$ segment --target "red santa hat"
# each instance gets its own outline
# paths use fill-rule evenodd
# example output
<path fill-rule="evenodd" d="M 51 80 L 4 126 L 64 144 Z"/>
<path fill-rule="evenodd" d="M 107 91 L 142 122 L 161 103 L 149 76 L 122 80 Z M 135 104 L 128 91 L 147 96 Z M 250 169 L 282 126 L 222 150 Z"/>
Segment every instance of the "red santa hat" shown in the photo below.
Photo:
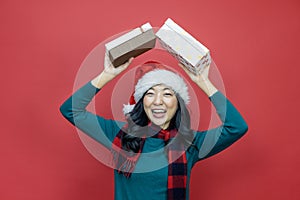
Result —
<path fill-rule="evenodd" d="M 143 97 L 144 93 L 152 87 L 156 85 L 163 84 L 169 87 L 182 98 L 186 105 L 189 103 L 189 97 L 188 88 L 184 80 L 177 73 L 173 72 L 168 69 L 162 64 L 155 61 L 148 61 L 138 68 L 137 69 L 135 75 L 135 90 L 131 96 L 128 104 L 123 106 L 123 111 L 125 115 L 131 112 L 137 102 Z"/>

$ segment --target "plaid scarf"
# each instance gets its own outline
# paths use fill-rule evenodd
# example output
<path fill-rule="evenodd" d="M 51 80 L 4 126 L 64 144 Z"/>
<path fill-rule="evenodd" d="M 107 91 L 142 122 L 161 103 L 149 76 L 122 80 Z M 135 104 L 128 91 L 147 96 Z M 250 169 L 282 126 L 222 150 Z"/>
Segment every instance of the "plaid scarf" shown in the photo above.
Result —
<path fill-rule="evenodd" d="M 186 200 L 186 192 L 187 170 L 187 162 L 186 155 L 184 151 L 183 145 L 179 145 L 181 149 L 178 149 L 178 145 L 174 145 L 170 144 L 172 145 L 168 145 L 168 152 L 167 150 L 169 164 L 168 167 L 168 181 L 167 200 Z M 129 178 L 134 170 L 137 161 L 142 151 L 146 138 L 142 138 L 140 145 L 139 153 L 132 153 L 122 149 L 122 138 L 126 133 L 121 129 L 120 131 L 114 139 L 112 147 L 113 163 L 119 174 L 123 174 L 125 177 Z M 173 130 L 161 130 L 156 134 L 153 137 L 159 138 L 164 140 L 166 145 L 172 138 L 176 136 L 177 132 L 174 128 Z"/>

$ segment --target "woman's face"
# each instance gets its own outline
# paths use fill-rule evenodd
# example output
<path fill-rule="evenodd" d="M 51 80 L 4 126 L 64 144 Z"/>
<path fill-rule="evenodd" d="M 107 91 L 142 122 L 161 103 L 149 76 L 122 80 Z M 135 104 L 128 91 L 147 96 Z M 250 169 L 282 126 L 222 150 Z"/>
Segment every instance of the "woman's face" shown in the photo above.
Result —
<path fill-rule="evenodd" d="M 175 94 L 173 90 L 169 87 L 162 84 L 153 87 L 148 90 L 145 95 L 143 100 L 144 108 L 145 111 L 150 121 L 156 125 L 160 126 L 162 129 L 166 129 L 169 125 L 171 120 L 176 112 L 178 106 L 178 102 Z"/>

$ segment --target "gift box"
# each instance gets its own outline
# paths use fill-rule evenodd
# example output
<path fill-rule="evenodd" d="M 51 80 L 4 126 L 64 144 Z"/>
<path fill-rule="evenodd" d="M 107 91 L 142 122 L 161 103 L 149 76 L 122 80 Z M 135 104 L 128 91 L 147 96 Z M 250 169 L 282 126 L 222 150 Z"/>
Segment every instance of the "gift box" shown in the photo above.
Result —
<path fill-rule="evenodd" d="M 186 31 L 177 24 L 170 18 L 165 21 L 163 26 L 157 31 L 156 35 L 159 40 L 160 44 L 169 52 L 181 63 L 189 70 L 195 74 L 200 74 L 205 66 L 209 65 L 211 63 L 211 59 L 209 50 L 202 44 Z"/>
<path fill-rule="evenodd" d="M 138 55 L 142 54 L 151 49 L 155 47 L 156 37 L 150 24 L 151 23 L 146 23 L 140 27 L 136 28 L 121 36 L 105 44 L 106 52 L 108 55 L 112 63 L 115 67 L 117 67 L 122 64 L 123 64 L 130 59 L 129 58 L 138 56 Z"/>

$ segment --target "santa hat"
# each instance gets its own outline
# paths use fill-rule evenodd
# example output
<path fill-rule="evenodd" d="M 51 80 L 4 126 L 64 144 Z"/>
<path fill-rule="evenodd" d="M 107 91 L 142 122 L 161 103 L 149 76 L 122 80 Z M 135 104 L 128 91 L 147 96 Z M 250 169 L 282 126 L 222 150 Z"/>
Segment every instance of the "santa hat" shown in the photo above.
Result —
<path fill-rule="evenodd" d="M 188 88 L 184 80 L 177 73 L 173 72 L 168 69 L 162 64 L 155 61 L 148 61 L 142 65 L 136 70 L 135 77 L 135 90 L 131 96 L 128 104 L 123 106 L 123 111 L 125 115 L 132 111 L 136 103 L 143 97 L 144 93 L 152 87 L 156 85 L 163 84 L 169 87 L 182 98 L 186 105 L 189 103 L 189 99 Z"/>

